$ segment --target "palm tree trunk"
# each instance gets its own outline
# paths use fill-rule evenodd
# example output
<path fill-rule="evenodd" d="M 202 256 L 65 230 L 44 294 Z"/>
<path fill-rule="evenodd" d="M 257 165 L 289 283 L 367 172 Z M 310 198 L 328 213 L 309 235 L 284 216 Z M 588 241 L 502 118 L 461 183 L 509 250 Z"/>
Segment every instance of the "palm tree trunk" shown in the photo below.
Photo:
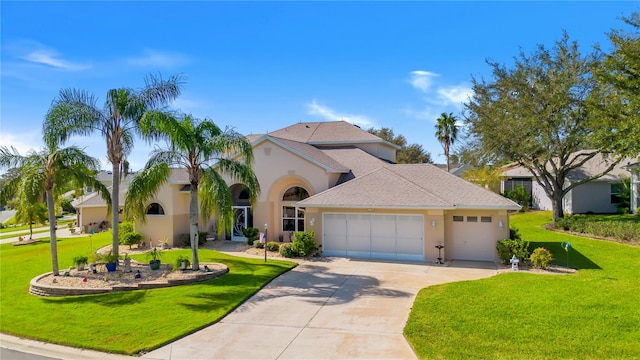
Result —
<path fill-rule="evenodd" d="M 111 221 L 112 231 L 112 250 L 114 255 L 118 257 L 119 243 L 118 225 L 119 223 L 119 194 L 120 176 L 119 172 L 120 168 L 120 164 L 115 162 L 112 166 L 112 200 L 111 198 L 112 206 L 112 217 Z"/>
<path fill-rule="evenodd" d="M 190 199 L 189 213 L 190 227 L 190 234 L 192 253 L 192 270 L 195 271 L 199 269 L 198 248 L 198 236 L 199 238 L 198 229 L 198 193 L 196 184 L 191 184 Z"/>
<path fill-rule="evenodd" d="M 32 236 L 33 232 L 32 227 L 33 221 L 31 217 L 29 220 L 29 229 L 30 235 L 29 240 L 32 240 Z"/>
<path fill-rule="evenodd" d="M 54 276 L 58 276 L 59 274 L 57 251 L 56 229 L 55 208 L 52 189 L 47 189 L 46 193 L 48 212 L 48 217 L 50 228 L 50 248 L 52 259 L 52 272 Z"/>

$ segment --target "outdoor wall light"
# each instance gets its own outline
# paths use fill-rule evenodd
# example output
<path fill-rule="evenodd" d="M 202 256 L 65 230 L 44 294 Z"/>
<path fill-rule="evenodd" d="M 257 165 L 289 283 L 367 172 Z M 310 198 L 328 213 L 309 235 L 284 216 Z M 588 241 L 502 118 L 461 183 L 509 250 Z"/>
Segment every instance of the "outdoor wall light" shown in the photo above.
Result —
<path fill-rule="evenodd" d="M 310 225 L 313 226 L 314 226 L 315 222 L 315 218 L 312 218 L 310 221 Z"/>
<path fill-rule="evenodd" d="M 502 221 L 499 221 L 498 224 L 499 228 L 502 229 L 503 229 L 504 225 Z"/>
<path fill-rule="evenodd" d="M 436 228 L 437 223 L 436 220 L 432 220 L 431 222 L 431 226 L 432 228 Z"/>

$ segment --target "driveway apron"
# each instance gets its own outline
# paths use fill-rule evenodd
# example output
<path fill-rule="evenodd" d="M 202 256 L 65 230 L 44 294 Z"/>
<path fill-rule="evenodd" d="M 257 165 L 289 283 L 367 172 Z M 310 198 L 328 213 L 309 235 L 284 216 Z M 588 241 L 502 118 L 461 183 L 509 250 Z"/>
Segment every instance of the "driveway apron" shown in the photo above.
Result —
<path fill-rule="evenodd" d="M 403 336 L 403 329 L 417 292 L 426 286 L 455 281 L 485 278 L 497 274 L 496 267 L 488 263 L 455 262 L 446 267 L 431 266 L 424 263 L 407 263 L 372 261 L 338 258 L 327 258 L 322 260 L 305 262 L 276 279 L 219 322 L 147 354 L 142 358 L 168 360 L 195 359 L 415 359 L 415 355 Z"/>

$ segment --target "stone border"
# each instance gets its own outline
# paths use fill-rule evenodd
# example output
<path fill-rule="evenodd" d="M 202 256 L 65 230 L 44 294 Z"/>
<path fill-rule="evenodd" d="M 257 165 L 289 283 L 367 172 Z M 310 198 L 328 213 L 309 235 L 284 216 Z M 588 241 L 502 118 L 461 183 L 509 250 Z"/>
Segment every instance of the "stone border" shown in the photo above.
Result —
<path fill-rule="evenodd" d="M 189 278 L 177 279 L 169 279 L 162 281 L 155 280 L 152 282 L 141 282 L 136 284 L 126 285 L 120 285 L 98 288 L 80 288 L 72 287 L 52 286 L 40 284 L 38 281 L 47 276 L 51 276 L 52 272 L 45 273 L 36 277 L 31 280 L 29 292 L 34 295 L 41 296 L 68 296 L 98 294 L 112 292 L 152 289 L 184 285 L 210 280 L 226 273 L 230 270 L 223 264 L 217 264 L 225 267 L 219 270 L 215 270 L 210 272 L 198 272 L 194 274 Z"/>

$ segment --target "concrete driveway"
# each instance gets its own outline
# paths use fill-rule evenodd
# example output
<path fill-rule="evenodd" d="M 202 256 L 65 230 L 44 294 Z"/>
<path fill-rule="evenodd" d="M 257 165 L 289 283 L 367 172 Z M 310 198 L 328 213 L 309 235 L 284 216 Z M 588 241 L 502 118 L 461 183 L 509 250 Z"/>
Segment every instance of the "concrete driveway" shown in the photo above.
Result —
<path fill-rule="evenodd" d="M 415 355 L 403 336 L 403 329 L 417 292 L 426 286 L 456 281 L 478 279 L 492 276 L 497 273 L 496 266 L 488 263 L 455 262 L 446 267 L 432 266 L 421 263 L 396 263 L 337 258 L 328 258 L 323 260 L 306 262 L 276 279 L 219 322 L 213 325 L 143 356 L 147 359 L 325 359 L 413 359 Z"/>

